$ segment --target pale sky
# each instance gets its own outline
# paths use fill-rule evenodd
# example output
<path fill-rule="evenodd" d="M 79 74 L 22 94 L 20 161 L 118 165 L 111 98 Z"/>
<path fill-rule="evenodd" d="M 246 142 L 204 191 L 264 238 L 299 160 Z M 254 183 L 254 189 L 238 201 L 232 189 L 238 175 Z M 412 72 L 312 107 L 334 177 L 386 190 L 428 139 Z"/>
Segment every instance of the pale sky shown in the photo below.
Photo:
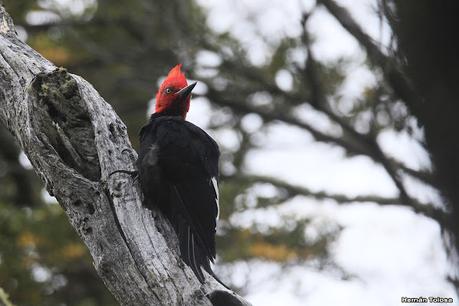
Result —
<path fill-rule="evenodd" d="M 282 216 L 314 218 L 312 229 L 308 229 L 314 235 L 314 225 L 318 231 L 326 224 L 336 224 L 344 227 L 338 239 L 332 246 L 332 259 L 354 277 L 343 281 L 335 271 L 319 271 L 312 265 L 292 267 L 280 273 L 278 265 L 259 261 L 234 265 L 233 279 L 236 283 L 248 279 L 247 299 L 255 305 L 359 306 L 376 305 L 386 306 L 401 305 L 400 297 L 435 296 L 452 297 L 457 301 L 454 289 L 445 279 L 448 266 L 438 224 L 430 219 L 415 214 L 408 209 L 397 206 L 381 207 L 372 203 L 362 203 L 350 205 L 339 205 L 331 201 L 318 202 L 307 198 L 298 197 L 275 208 L 260 210 L 250 209 L 232 218 L 243 227 L 255 222 L 275 225 L 282 222 Z M 392 197 L 397 195 L 397 190 L 385 171 L 365 157 L 343 158 L 343 150 L 315 142 L 305 131 L 279 123 L 270 128 L 267 134 L 260 135 L 264 141 L 262 148 L 252 151 L 248 157 L 247 168 L 250 173 L 268 175 L 315 190 L 325 190 L 349 195 L 370 194 Z M 224 1 L 198 0 L 209 12 L 208 24 L 216 31 L 229 31 L 247 47 L 251 61 L 260 64 L 269 57 L 269 48 L 259 39 L 261 35 L 274 42 L 283 35 L 299 35 L 300 7 L 311 8 L 312 1 L 258 0 Z M 325 61 L 330 61 L 344 55 L 354 59 L 347 72 L 348 78 L 340 92 L 350 101 L 361 94 L 364 87 L 378 81 L 376 77 L 362 65 L 365 57 L 358 45 L 324 9 L 318 9 L 310 19 L 310 30 L 316 39 L 314 49 L 316 57 Z M 430 167 L 429 157 L 417 141 L 405 134 L 398 134 L 393 131 L 386 131 L 377 139 L 385 151 L 416 169 Z M 387 44 L 389 33 L 387 27 L 382 28 L 374 12 L 375 1 L 368 0 L 348 1 L 337 1 L 345 6 L 375 40 Z M 406 178 L 407 188 L 412 195 L 422 200 L 440 203 L 441 199 L 436 191 Z M 188 119 L 205 128 L 206 120 L 200 119 L 211 110 L 207 101 L 202 100 L 193 104 Z M 303 109 L 300 116 L 320 127 L 327 127 L 327 122 L 307 109 Z M 229 132 L 213 134 L 221 145 L 230 147 L 234 145 L 235 135 Z M 280 88 L 288 88 L 292 76 L 280 74 L 277 81 Z M 251 115 L 245 120 L 256 129 L 258 117 Z M 298 52 L 298 60 L 304 60 L 304 55 Z M 270 192 L 261 188 L 258 192 Z"/>

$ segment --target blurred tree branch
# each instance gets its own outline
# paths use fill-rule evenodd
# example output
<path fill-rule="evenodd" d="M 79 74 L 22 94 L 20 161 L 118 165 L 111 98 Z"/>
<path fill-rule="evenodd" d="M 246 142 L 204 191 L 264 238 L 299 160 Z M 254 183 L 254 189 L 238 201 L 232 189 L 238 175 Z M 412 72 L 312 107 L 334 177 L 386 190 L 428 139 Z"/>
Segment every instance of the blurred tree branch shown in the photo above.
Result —
<path fill-rule="evenodd" d="M 1 287 L 0 290 L 0 306 L 14 306 L 9 300 L 8 296 Z"/>
<path fill-rule="evenodd" d="M 13 138 L 4 127 L 0 127 L 0 142 L 2 146 L 0 150 L 0 157 L 6 164 L 5 173 L 2 180 L 9 178 L 13 181 L 14 189 L 13 195 L 6 195 L 7 199 L 11 196 L 10 200 L 19 206 L 34 206 L 41 203 L 39 193 L 34 186 L 34 183 L 36 179 L 32 174 L 30 170 L 24 168 L 19 161 L 19 157 L 20 151 Z M 5 188 L 6 184 L 4 181 L 3 185 Z"/>
<path fill-rule="evenodd" d="M 308 55 L 307 63 L 305 65 L 305 73 L 306 79 L 311 85 L 312 95 L 311 93 L 312 100 L 311 104 L 321 111 L 325 113 L 334 121 L 340 125 L 345 133 L 348 133 L 353 140 L 369 147 L 368 151 L 373 153 L 369 156 L 375 161 L 380 163 L 389 175 L 399 191 L 400 195 L 400 201 L 409 205 L 416 206 L 408 194 L 397 172 L 398 169 L 388 160 L 376 141 L 376 137 L 370 137 L 373 135 L 367 135 L 358 132 L 330 110 L 327 107 L 328 103 L 327 98 L 322 89 L 322 85 L 317 69 L 317 64 L 310 43 L 309 33 L 306 27 L 306 23 L 308 18 L 308 14 L 303 14 L 302 24 L 303 30 L 303 41 L 307 49 Z"/>
<path fill-rule="evenodd" d="M 314 191 L 305 187 L 288 183 L 282 180 L 267 176 L 253 175 L 245 174 L 247 175 L 237 175 L 229 178 L 240 180 L 244 182 L 253 184 L 258 183 L 268 183 L 287 192 L 284 198 L 286 200 L 296 196 L 300 196 L 311 197 L 320 200 L 324 200 L 328 199 L 336 202 L 339 204 L 350 204 L 358 202 L 368 202 L 375 203 L 382 206 L 391 205 L 397 206 L 398 205 L 405 206 L 412 209 L 415 212 L 434 219 L 443 224 L 447 218 L 446 214 L 443 210 L 436 208 L 433 204 L 420 202 L 415 199 L 410 199 L 410 202 L 400 202 L 400 198 L 396 197 L 392 198 L 373 195 L 361 195 L 353 197 L 342 194 L 336 194 L 323 191 Z"/>
<path fill-rule="evenodd" d="M 376 140 L 377 134 L 359 132 L 342 117 L 336 114 L 329 106 L 328 98 L 322 86 L 323 82 L 318 71 L 318 64 L 313 53 L 306 23 L 309 15 L 304 13 L 302 21 L 303 32 L 302 41 L 308 55 L 304 68 L 296 67 L 310 91 L 308 92 L 283 91 L 262 75 L 262 73 L 240 62 L 228 60 L 224 60 L 222 66 L 228 68 L 233 72 L 259 84 L 262 89 L 275 96 L 281 97 L 286 104 L 297 106 L 300 101 L 305 101 L 316 110 L 324 114 L 334 124 L 338 125 L 342 131 L 342 135 L 336 136 L 323 132 L 292 115 L 284 104 L 283 109 L 272 109 L 255 106 L 248 102 L 246 94 L 234 88 L 230 97 L 220 94 L 220 90 L 213 87 L 210 78 L 206 84 L 211 84 L 206 95 L 216 105 L 229 107 L 238 114 L 254 113 L 263 118 L 265 122 L 278 121 L 301 128 L 309 132 L 317 141 L 339 146 L 349 155 L 364 155 L 383 167 L 399 191 L 399 197 L 394 199 L 386 199 L 374 197 L 375 203 L 385 205 L 389 203 L 412 207 L 415 212 L 423 214 L 436 220 L 443 226 L 447 226 L 447 219 L 444 212 L 436 208 L 431 204 L 420 203 L 408 194 L 402 181 L 401 174 L 407 174 L 426 184 L 434 185 L 435 183 L 432 173 L 425 171 L 412 169 L 383 152 Z M 411 85 L 393 59 L 385 55 L 351 17 L 347 11 L 339 6 L 332 0 L 320 1 L 359 42 L 365 47 L 372 62 L 382 69 L 384 75 L 394 91 L 401 98 L 409 99 L 413 101 L 418 98 Z M 339 202 L 346 202 L 353 199 L 340 195 L 327 195 Z M 219 47 L 211 45 L 207 42 L 206 47 L 218 53 Z M 364 196 L 352 200 L 357 201 L 373 198 Z M 304 193 L 314 196 L 309 190 L 304 189 Z M 325 194 L 314 194 L 318 198 L 325 197 Z"/>
<path fill-rule="evenodd" d="M 386 156 L 381 150 L 374 139 L 355 131 L 342 120 L 334 121 L 347 130 L 351 136 L 345 137 L 337 137 L 326 134 L 322 132 L 305 122 L 301 121 L 285 112 L 276 112 L 272 111 L 235 100 L 233 95 L 229 100 L 219 94 L 215 89 L 210 88 L 206 96 L 214 103 L 221 106 L 228 106 L 234 111 L 241 114 L 250 113 L 255 113 L 267 121 L 280 121 L 303 129 L 311 133 L 315 140 L 336 145 L 344 149 L 348 155 L 363 155 L 368 157 L 377 163 L 382 164 L 401 192 L 401 196 L 396 202 L 408 203 L 413 200 L 407 194 L 396 171 L 400 169 L 412 176 L 425 182 L 431 182 L 430 174 L 412 169 L 404 165 L 400 162 Z"/>
<path fill-rule="evenodd" d="M 308 59 L 304 69 L 296 68 L 302 71 L 306 82 L 311 90 L 310 95 L 306 96 L 299 93 L 283 91 L 252 69 L 234 61 L 226 61 L 225 65 L 229 66 L 231 70 L 261 84 L 263 89 L 275 95 L 281 96 L 287 103 L 298 105 L 298 101 L 306 101 L 317 110 L 323 113 L 334 123 L 341 127 L 345 134 L 337 137 L 324 133 L 311 125 L 291 115 L 288 111 L 272 110 L 254 106 L 245 101 L 246 97 L 243 93 L 238 95 L 238 90 L 232 90 L 233 95 L 228 99 L 212 86 L 212 82 L 208 80 L 210 87 L 206 96 L 214 103 L 221 106 L 227 106 L 240 114 L 251 113 L 257 114 L 267 121 L 280 121 L 298 127 L 307 131 L 318 141 L 333 144 L 342 148 L 350 155 L 363 155 L 367 156 L 384 167 L 391 177 L 399 190 L 404 201 L 409 198 L 396 172 L 400 170 L 428 184 L 432 184 L 432 174 L 421 170 L 415 170 L 392 158 L 385 156 L 376 142 L 375 135 L 369 135 L 358 132 L 342 118 L 334 113 L 328 106 L 327 99 L 321 87 L 322 82 L 316 69 L 317 63 L 309 45 L 309 40 L 305 26 L 306 18 L 302 21 L 304 28 L 303 41 L 308 51 Z M 207 45 L 209 49 L 217 51 L 218 47 Z"/>
<path fill-rule="evenodd" d="M 409 1 L 381 0 L 386 10 L 384 15 L 391 25 L 397 43 L 398 59 L 402 66 L 403 72 L 410 81 L 419 98 L 417 99 L 404 98 L 405 102 L 424 130 L 425 145 L 430 154 L 435 170 L 435 177 L 434 184 L 440 191 L 443 197 L 444 203 L 449 212 L 449 225 L 445 241 L 455 269 L 451 269 L 450 274 L 458 291 L 459 269 L 459 222 L 459 190 L 457 186 L 459 175 L 459 149 L 458 136 L 459 126 L 457 118 L 459 111 L 458 103 L 459 95 L 459 78 L 457 72 L 459 68 L 459 45 L 455 41 L 459 24 L 456 14 L 458 7 L 457 1 L 444 1 L 440 2 L 431 0 Z"/>
<path fill-rule="evenodd" d="M 318 0 L 319 3 L 325 6 L 327 10 L 331 13 L 342 26 L 346 30 L 353 36 L 366 51 L 371 62 L 382 70 L 386 80 L 398 97 L 399 97 L 410 105 L 415 105 L 422 99 L 416 92 L 394 59 L 384 54 L 369 35 L 365 33 L 358 23 L 353 19 L 347 10 L 339 5 L 333 0 Z"/>
<path fill-rule="evenodd" d="M 440 223 L 443 229 L 448 229 L 447 234 L 453 234 L 453 244 L 446 242 L 456 266 L 458 262 L 459 238 L 459 227 L 457 221 L 459 214 L 459 195 L 457 184 L 459 169 L 457 137 L 458 126 L 457 121 L 457 100 L 459 96 L 457 70 L 459 66 L 457 44 L 451 44 L 452 37 L 455 37 L 458 24 L 455 14 L 457 10 L 457 2 L 453 1 L 440 2 L 429 0 L 416 1 L 390 0 L 379 0 L 379 6 L 392 31 L 397 43 L 396 52 L 391 56 L 386 55 L 363 30 L 347 11 L 333 0 L 318 0 L 359 43 L 364 48 L 371 63 L 381 69 L 385 80 L 396 96 L 402 100 L 424 129 L 425 143 L 433 161 L 435 172 L 424 181 L 439 189 L 443 197 L 444 203 L 448 210 L 448 219 Z M 451 273 L 451 279 L 457 290 L 459 273 L 456 267 Z"/>

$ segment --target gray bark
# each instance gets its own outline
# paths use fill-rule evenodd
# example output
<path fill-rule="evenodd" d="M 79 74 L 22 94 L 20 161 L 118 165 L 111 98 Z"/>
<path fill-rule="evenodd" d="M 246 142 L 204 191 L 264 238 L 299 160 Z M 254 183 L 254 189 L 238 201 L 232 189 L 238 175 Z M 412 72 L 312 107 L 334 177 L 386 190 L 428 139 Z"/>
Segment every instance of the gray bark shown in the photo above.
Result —
<path fill-rule="evenodd" d="M 229 291 L 208 275 L 205 285 L 200 284 L 189 267 L 185 265 L 177 255 L 176 238 L 168 223 L 157 212 L 144 209 L 141 204 L 142 197 L 137 181 L 130 174 L 120 173 L 109 175 L 117 170 L 134 170 L 137 156 L 129 141 L 126 127 L 111 107 L 88 82 L 78 76 L 68 73 L 64 68 L 57 68 L 17 37 L 12 20 L 1 5 L 0 10 L 0 120 L 14 136 L 30 160 L 36 172 L 45 183 L 48 192 L 56 197 L 68 216 L 70 222 L 89 249 L 97 272 L 111 292 L 122 305 L 212 305 L 207 296 L 215 296 L 216 292 Z M 234 293 L 230 293 L 241 306 L 248 304 Z"/>

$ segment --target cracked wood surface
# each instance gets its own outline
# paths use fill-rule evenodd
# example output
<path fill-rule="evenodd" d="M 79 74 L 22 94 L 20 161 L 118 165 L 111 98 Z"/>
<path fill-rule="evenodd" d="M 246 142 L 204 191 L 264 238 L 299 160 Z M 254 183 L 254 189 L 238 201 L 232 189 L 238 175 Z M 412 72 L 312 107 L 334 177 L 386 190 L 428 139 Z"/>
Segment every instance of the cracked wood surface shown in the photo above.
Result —
<path fill-rule="evenodd" d="M 122 305 L 213 305 L 206 296 L 210 296 L 214 302 L 226 294 L 230 294 L 234 299 L 234 305 L 249 305 L 245 300 L 224 288 L 208 274 L 206 284 L 201 285 L 192 272 L 178 256 L 175 235 L 165 219 L 159 214 L 143 208 L 141 204 L 142 197 L 138 183 L 132 176 L 124 173 L 110 174 L 117 170 L 134 170 L 137 156 L 129 141 L 126 127 L 111 107 L 88 82 L 78 76 L 68 73 L 65 69 L 56 67 L 18 38 L 11 18 L 0 5 L 0 120 L 14 136 L 30 160 L 36 172 L 44 182 L 48 192 L 56 197 L 68 216 L 70 222 L 90 251 L 97 272 L 111 292 Z"/>

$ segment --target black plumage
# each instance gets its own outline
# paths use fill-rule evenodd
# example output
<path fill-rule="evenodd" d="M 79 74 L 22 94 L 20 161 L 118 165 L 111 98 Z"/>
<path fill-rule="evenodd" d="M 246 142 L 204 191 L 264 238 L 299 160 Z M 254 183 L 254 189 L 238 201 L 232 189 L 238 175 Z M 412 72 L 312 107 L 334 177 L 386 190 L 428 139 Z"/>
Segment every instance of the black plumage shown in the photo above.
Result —
<path fill-rule="evenodd" d="M 179 116 L 171 116 L 166 113 L 154 113 L 147 125 L 143 127 L 140 133 L 140 148 L 138 162 L 139 176 L 144 198 L 144 204 L 148 207 L 158 207 L 171 223 L 179 239 L 181 257 L 191 268 L 202 283 L 204 279 L 201 267 L 214 276 L 209 263 L 214 261 L 216 254 L 215 244 L 216 222 L 218 214 L 218 188 L 217 184 L 219 151 L 217 144 L 208 134 L 198 127 Z"/>

